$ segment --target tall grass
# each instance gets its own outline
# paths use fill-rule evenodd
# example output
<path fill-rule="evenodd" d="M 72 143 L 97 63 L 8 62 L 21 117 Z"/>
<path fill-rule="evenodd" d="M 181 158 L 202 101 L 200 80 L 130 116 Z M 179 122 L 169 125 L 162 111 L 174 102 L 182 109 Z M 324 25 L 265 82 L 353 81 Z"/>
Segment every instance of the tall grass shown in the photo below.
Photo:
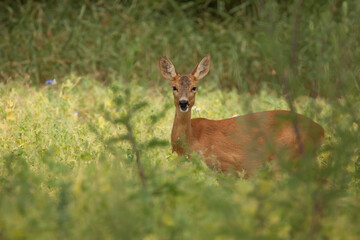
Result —
<path fill-rule="evenodd" d="M 297 99 L 295 104 L 299 112 L 312 117 L 326 127 L 327 137 L 325 145 L 319 154 L 318 163 L 304 161 L 296 172 L 284 165 L 281 179 L 273 178 L 271 172 L 266 167 L 250 180 L 244 180 L 209 169 L 195 155 L 191 160 L 180 158 L 170 152 L 168 141 L 170 135 L 173 113 L 169 106 L 172 102 L 170 93 L 163 95 L 133 84 L 129 94 L 120 80 L 117 87 L 107 88 L 93 80 L 74 76 L 66 79 L 64 84 L 37 89 L 20 87 L 13 83 L 1 86 L 8 93 L 1 96 L 1 143 L 0 232 L 2 239 L 47 239 L 51 238 L 68 239 L 97 239 L 101 238 L 118 239 L 155 239 L 256 238 L 270 238 L 295 239 L 328 237 L 349 239 L 358 237 L 359 183 L 357 164 L 358 130 L 350 115 L 343 112 L 339 117 L 327 100 L 305 98 Z M 223 94 L 218 90 L 207 93 L 201 89 L 196 103 L 202 109 L 193 113 L 195 117 L 220 118 L 230 117 L 234 111 L 246 113 L 249 105 L 255 111 L 288 108 L 285 99 L 278 98 L 276 93 L 268 90 L 262 91 L 260 95 L 239 94 L 235 91 L 226 93 L 226 108 L 219 97 Z M 142 179 L 137 162 L 137 150 L 139 154 L 146 180 L 145 185 L 140 184 Z M 139 105 L 139 100 L 156 104 Z M 207 99 L 220 99 L 212 103 Z M 129 127 L 133 136 L 129 139 Z M 337 120 L 335 125 L 328 120 Z M 132 143 L 138 148 L 135 152 Z"/>
<path fill-rule="evenodd" d="M 3 1 L 0 5 L 0 76 L 0 239 L 309 239 L 357 239 L 360 234 L 360 198 L 359 121 L 360 117 L 359 80 L 359 32 L 357 16 L 360 12 L 360 4 L 356 1 L 291 1 L 285 3 L 274 1 L 136 1 L 64 1 Z M 325 127 L 326 139 L 316 159 L 301 162 L 297 170 L 282 162 L 281 178 L 274 178 L 270 165 L 265 166 L 252 179 L 246 180 L 211 170 L 195 155 L 190 159 L 178 157 L 171 152 L 169 142 L 173 113 L 171 89 L 158 73 L 157 61 L 162 54 L 171 58 L 180 73 L 190 72 L 199 59 L 208 52 L 213 57 L 209 75 L 200 82 L 196 104 L 202 110 L 193 112 L 193 117 L 219 119 L 231 117 L 236 112 L 242 114 L 273 109 L 292 109 L 313 119 Z M 46 80 L 55 78 L 57 85 L 43 85 Z"/>
<path fill-rule="evenodd" d="M 222 87 L 235 87 L 242 91 L 258 92 L 263 82 L 275 87 L 282 83 L 271 73 L 288 74 L 290 68 L 295 68 L 297 75 L 291 78 L 298 94 L 309 94 L 313 96 L 335 96 L 344 95 L 344 91 L 359 90 L 359 47 L 358 40 L 360 36 L 357 19 L 360 9 L 358 1 L 295 1 L 281 4 L 274 1 L 267 3 L 260 1 L 251 2 L 243 1 L 237 4 L 224 1 L 156 1 L 97 3 L 71 1 L 67 0 L 61 2 L 31 1 L 22 4 L 12 1 L 1 2 L 1 32 L 2 81 L 9 81 L 15 78 L 35 83 L 42 83 L 48 79 L 56 78 L 60 80 L 71 73 L 84 74 L 91 74 L 100 81 L 109 81 L 113 74 L 129 81 L 136 81 L 157 86 L 160 82 L 155 59 L 164 54 L 183 66 L 190 66 L 207 53 L 211 53 L 213 60 L 217 63 L 212 69 L 213 82 Z M 192 70 L 180 68 L 181 73 Z M 296 47 L 296 56 L 292 53 Z"/>

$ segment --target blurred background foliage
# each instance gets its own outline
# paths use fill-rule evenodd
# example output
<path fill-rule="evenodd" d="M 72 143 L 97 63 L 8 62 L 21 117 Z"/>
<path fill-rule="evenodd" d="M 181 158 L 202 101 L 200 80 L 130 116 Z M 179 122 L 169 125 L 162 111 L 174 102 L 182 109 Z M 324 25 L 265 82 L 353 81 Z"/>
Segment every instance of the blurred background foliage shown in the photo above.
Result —
<path fill-rule="evenodd" d="M 186 73 L 205 54 L 210 53 L 213 60 L 212 81 L 222 88 L 236 88 L 242 91 L 258 92 L 265 83 L 275 89 L 282 85 L 277 76 L 286 76 L 292 82 L 297 94 L 328 97 L 343 96 L 347 90 L 355 89 L 359 90 L 360 74 L 359 63 L 360 57 L 358 18 L 360 10 L 358 1 L 327 0 L 315 1 L 270 1 L 256 0 L 252 1 L 202 0 L 193 1 L 177 0 L 155 1 L 12 1 L 0 2 L 1 58 L 1 81 L 10 81 L 14 79 L 23 79 L 37 85 L 48 79 L 55 78 L 59 79 L 72 73 L 81 74 L 92 74 L 98 81 L 110 82 L 114 76 L 152 86 L 161 84 L 157 66 L 157 59 L 162 55 L 166 55 L 180 66 L 180 72 Z M 294 70 L 297 76 L 289 76 Z"/>
<path fill-rule="evenodd" d="M 315 1 L 215 0 L 71 1 L 35 1 L 3 0 L 0 4 L 0 239 L 289 239 L 357 239 L 360 235 L 360 160 L 359 156 L 360 82 L 360 1 L 324 0 Z M 198 156 L 193 156 L 190 161 L 171 153 L 169 141 L 173 117 L 172 94 L 167 82 L 161 77 L 157 66 L 160 56 L 165 55 L 171 59 L 180 73 L 188 73 L 207 52 L 212 56 L 211 72 L 200 84 L 196 104 L 201 110 L 193 110 L 193 117 L 220 119 L 251 112 L 292 108 L 321 124 L 326 132 L 325 142 L 316 159 L 303 159 L 297 171 L 281 160 L 282 172 L 281 178 L 274 178 L 271 166 L 265 166 L 254 178 L 246 180 L 208 169 Z M 45 85 L 45 81 L 57 79 L 56 85 Z"/>

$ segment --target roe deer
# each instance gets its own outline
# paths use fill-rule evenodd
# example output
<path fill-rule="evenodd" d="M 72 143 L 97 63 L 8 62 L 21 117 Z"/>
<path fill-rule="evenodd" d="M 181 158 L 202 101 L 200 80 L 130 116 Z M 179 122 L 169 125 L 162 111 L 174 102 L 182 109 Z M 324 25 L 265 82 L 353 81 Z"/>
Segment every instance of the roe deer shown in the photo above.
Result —
<path fill-rule="evenodd" d="M 210 62 L 210 56 L 208 53 L 196 66 L 190 74 L 182 75 L 177 73 L 174 66 L 170 60 L 165 56 L 161 57 L 159 64 L 162 75 L 171 82 L 176 110 L 171 136 L 172 151 L 180 155 L 188 155 L 193 152 L 199 152 L 207 165 L 221 170 L 225 172 L 231 169 L 238 171 L 245 171 L 245 177 L 249 177 L 258 168 L 266 162 L 279 157 L 280 153 L 281 155 L 290 159 L 295 159 L 299 157 L 303 154 L 314 153 L 321 144 L 324 137 L 324 130 L 321 126 L 305 116 L 288 111 L 281 110 L 277 110 L 253 113 L 242 116 L 221 120 L 211 120 L 203 118 L 199 118 L 191 119 L 191 109 L 195 102 L 195 97 L 199 80 L 203 78 L 209 72 Z"/>

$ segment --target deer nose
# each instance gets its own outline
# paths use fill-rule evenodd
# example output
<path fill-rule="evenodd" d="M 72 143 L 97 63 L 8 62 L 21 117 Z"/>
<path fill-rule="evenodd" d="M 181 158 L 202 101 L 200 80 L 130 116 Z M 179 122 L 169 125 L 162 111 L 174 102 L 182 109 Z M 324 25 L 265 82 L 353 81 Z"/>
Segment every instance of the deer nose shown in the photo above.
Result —
<path fill-rule="evenodd" d="M 179 106 L 183 108 L 186 108 L 189 104 L 187 100 L 182 100 L 180 101 L 179 102 Z"/>
<path fill-rule="evenodd" d="M 189 104 L 190 103 L 186 100 L 180 100 L 179 103 L 180 109 L 183 111 L 187 111 Z"/>

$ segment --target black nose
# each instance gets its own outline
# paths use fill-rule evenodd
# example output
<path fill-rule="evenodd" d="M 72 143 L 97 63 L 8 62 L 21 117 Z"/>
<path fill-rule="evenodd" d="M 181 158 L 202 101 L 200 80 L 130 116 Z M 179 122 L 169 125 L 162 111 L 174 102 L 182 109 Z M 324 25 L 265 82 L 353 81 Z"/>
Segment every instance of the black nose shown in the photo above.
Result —
<path fill-rule="evenodd" d="M 181 100 L 180 102 L 179 100 L 179 105 L 181 109 L 186 109 L 187 108 L 189 104 L 187 100 Z"/>

